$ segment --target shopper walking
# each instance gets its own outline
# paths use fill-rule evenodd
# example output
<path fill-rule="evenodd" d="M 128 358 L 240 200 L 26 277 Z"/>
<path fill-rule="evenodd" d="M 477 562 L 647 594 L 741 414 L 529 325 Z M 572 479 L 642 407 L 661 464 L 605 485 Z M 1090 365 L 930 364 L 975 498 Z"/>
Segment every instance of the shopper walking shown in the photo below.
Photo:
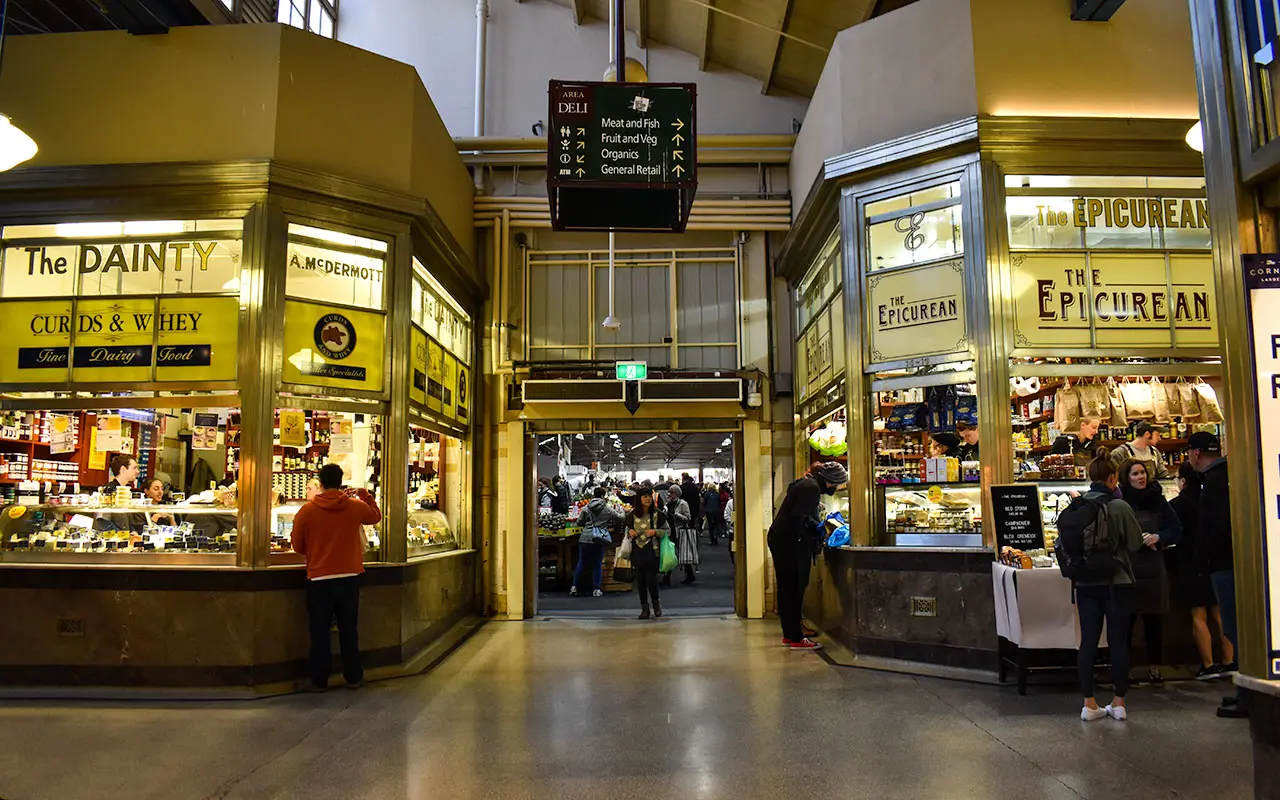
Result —
<path fill-rule="evenodd" d="M 696 530 L 692 527 L 693 519 L 687 502 L 681 497 L 681 488 L 673 487 L 669 492 L 666 514 L 669 531 L 675 541 L 678 567 L 683 569 L 685 577 L 681 581 L 682 585 L 693 583 L 696 579 L 695 571 L 699 563 L 699 555 Z"/>
<path fill-rule="evenodd" d="M 1208 574 L 1219 606 L 1224 635 L 1232 643 L 1233 653 L 1238 651 L 1236 601 L 1227 460 L 1222 454 L 1220 439 L 1212 433 L 1197 431 L 1188 438 L 1188 460 L 1201 475 L 1203 480 L 1199 513 L 1199 531 L 1196 557 L 1201 569 Z M 1219 717 L 1243 718 L 1248 716 L 1248 711 L 1240 702 L 1239 693 L 1224 699 L 1217 713 Z M 1223 674 L 1235 673 L 1235 662 L 1224 665 Z"/>
<path fill-rule="evenodd" d="M 1181 522 L 1183 533 L 1178 547 L 1174 549 L 1175 563 L 1173 584 L 1175 593 L 1181 602 L 1190 609 L 1192 621 L 1192 633 L 1201 661 L 1201 667 L 1193 677 L 1202 681 L 1224 677 L 1223 666 L 1235 660 L 1233 646 L 1223 633 L 1221 614 L 1208 573 L 1202 569 L 1196 557 L 1199 533 L 1199 510 L 1202 478 L 1189 461 L 1184 461 L 1177 470 L 1177 486 L 1180 493 L 1169 502 Z M 1223 655 L 1223 661 L 1215 661 L 1212 636 L 1209 623 L 1211 617 Z"/>
<path fill-rule="evenodd" d="M 734 499 L 731 492 L 726 486 L 722 486 L 722 497 L 724 501 L 724 510 L 723 514 L 725 535 L 729 542 L 728 547 L 731 566 L 735 567 L 736 541 L 734 515 Z"/>
<path fill-rule="evenodd" d="M 795 650 L 818 650 L 822 646 L 806 636 L 802 624 L 802 605 L 812 566 L 821 543 L 820 530 L 823 524 L 822 498 L 833 494 L 849 480 L 848 471 L 839 462 L 826 462 L 813 465 L 806 475 L 791 483 L 768 532 L 768 544 L 774 563 L 778 614 L 780 619 L 784 644 Z"/>
<path fill-rule="evenodd" d="M 1084 701 L 1080 716 L 1083 721 L 1093 721 L 1108 716 L 1121 721 L 1127 719 L 1126 696 L 1129 682 L 1131 621 L 1133 612 L 1135 578 L 1130 557 L 1143 547 L 1143 536 L 1138 521 L 1129 505 L 1115 496 L 1118 480 L 1116 467 L 1104 454 L 1089 463 L 1088 470 L 1091 486 L 1082 499 L 1103 507 L 1090 521 L 1096 535 L 1105 524 L 1108 537 L 1098 543 L 1109 548 L 1106 552 L 1095 553 L 1092 558 L 1110 566 L 1109 575 L 1074 580 L 1073 585 L 1081 636 L 1078 654 L 1078 677 Z M 1111 655 L 1114 689 L 1114 698 L 1111 704 L 1101 708 L 1096 701 L 1095 663 L 1104 621 Z M 1066 535 L 1064 520 L 1071 507 L 1059 517 L 1060 538 Z"/>
<path fill-rule="evenodd" d="M 659 594 L 658 578 L 660 562 L 660 549 L 662 540 L 666 535 L 666 517 L 657 507 L 653 491 L 643 487 L 636 496 L 635 504 L 624 520 L 624 528 L 632 543 L 631 560 L 634 572 L 634 581 L 641 605 L 640 619 L 649 619 L 651 615 L 658 617 L 662 616 Z"/>
<path fill-rule="evenodd" d="M 711 546 L 716 546 L 721 535 L 723 520 L 723 510 L 719 490 L 714 484 L 708 483 L 704 489 L 702 497 L 702 508 Z"/>
<path fill-rule="evenodd" d="M 327 464 L 318 471 L 322 491 L 299 510 L 295 516 L 291 537 L 292 550 L 305 557 L 307 576 L 307 604 L 310 638 L 309 683 L 303 686 L 306 691 L 326 691 L 331 668 L 330 627 L 333 620 L 337 622 L 344 677 L 349 689 L 359 688 L 364 683 L 358 642 L 359 576 L 364 572 L 363 561 L 365 542 L 362 526 L 378 524 L 382 516 L 373 497 L 365 489 L 343 490 L 344 469 L 336 464 Z"/>
<path fill-rule="evenodd" d="M 1143 547 L 1131 557 L 1135 580 L 1135 589 L 1133 623 L 1141 615 L 1148 665 L 1148 681 L 1160 688 L 1164 683 L 1160 667 L 1163 661 L 1163 617 L 1170 609 L 1170 579 L 1165 558 L 1165 549 L 1178 545 L 1182 534 L 1181 523 L 1153 477 L 1151 463 L 1147 460 L 1128 459 L 1120 466 L 1120 483 L 1122 498 L 1131 508 L 1142 532 Z"/>
<path fill-rule="evenodd" d="M 579 537 L 579 557 L 569 592 L 571 596 L 577 596 L 585 578 L 590 575 L 593 597 L 602 597 L 602 579 L 604 551 L 609 542 L 606 537 L 622 519 L 622 515 L 611 507 L 606 499 L 607 491 L 603 486 L 593 489 L 593 498 L 580 513 L 578 523 L 583 532 Z"/>
<path fill-rule="evenodd" d="M 688 473 L 682 473 L 681 497 L 687 504 L 691 515 L 690 520 L 701 520 L 700 512 L 701 494 L 699 487 Z"/>
<path fill-rule="evenodd" d="M 552 486 L 552 491 L 551 506 L 554 513 L 561 514 L 567 514 L 571 503 L 571 498 L 569 486 L 562 477 L 557 476 L 553 479 Z"/>

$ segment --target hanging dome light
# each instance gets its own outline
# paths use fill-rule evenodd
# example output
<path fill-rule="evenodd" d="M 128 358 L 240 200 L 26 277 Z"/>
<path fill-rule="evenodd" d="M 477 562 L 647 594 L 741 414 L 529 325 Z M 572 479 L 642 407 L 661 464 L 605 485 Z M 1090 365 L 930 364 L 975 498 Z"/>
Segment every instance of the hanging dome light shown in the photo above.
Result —
<path fill-rule="evenodd" d="M 13 124 L 8 116 L 0 114 L 0 171 L 6 171 L 34 157 L 38 151 L 38 146 L 32 138 Z"/>
<path fill-rule="evenodd" d="M 1197 121 L 1188 131 L 1185 137 L 1186 144 L 1197 152 L 1204 153 L 1203 131 L 1201 122 Z"/>

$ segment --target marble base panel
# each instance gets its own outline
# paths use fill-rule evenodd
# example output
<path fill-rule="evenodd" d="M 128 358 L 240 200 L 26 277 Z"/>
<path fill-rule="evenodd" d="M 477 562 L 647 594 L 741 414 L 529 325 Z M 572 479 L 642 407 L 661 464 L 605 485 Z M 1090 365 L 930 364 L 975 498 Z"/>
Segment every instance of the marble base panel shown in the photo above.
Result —
<path fill-rule="evenodd" d="M 299 569 L 248 570 L 78 569 L 0 569 L 0 686 L 136 686 L 159 687 L 252 686 L 303 678 L 308 647 L 304 573 Z M 372 565 L 362 578 L 360 625 L 362 659 L 366 667 L 391 666 L 407 662 L 475 608 L 475 554 L 461 551 L 405 565 Z"/>
<path fill-rule="evenodd" d="M 1280 800 L 1280 695 L 1268 692 L 1263 692 L 1242 688 L 1241 692 L 1249 706 L 1249 723 L 1254 752 L 1254 788 L 1256 800 Z"/>
<path fill-rule="evenodd" d="M 826 632 L 856 653 L 900 660 L 995 671 L 998 665 L 990 555 L 962 552 L 905 552 L 826 550 L 817 565 L 806 600 L 805 615 Z M 912 597 L 936 598 L 936 616 L 912 615 Z"/>

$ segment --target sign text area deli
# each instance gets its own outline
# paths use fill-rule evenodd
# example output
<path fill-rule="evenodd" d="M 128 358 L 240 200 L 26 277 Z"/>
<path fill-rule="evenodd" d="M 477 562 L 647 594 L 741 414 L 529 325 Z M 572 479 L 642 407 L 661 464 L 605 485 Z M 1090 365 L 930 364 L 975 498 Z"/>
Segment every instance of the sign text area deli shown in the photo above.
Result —
<path fill-rule="evenodd" d="M 6 356 L 0 360 L 0 382 L 25 384 L 71 381 L 109 382 L 186 381 L 234 381 L 237 365 L 238 299 L 233 297 L 184 296 L 180 297 L 119 297 L 28 301 L 19 300 L 0 302 L 0 336 Z"/>
<path fill-rule="evenodd" d="M 1254 372 L 1260 456 L 1264 554 L 1264 570 L 1267 586 L 1267 624 L 1270 679 L 1280 678 L 1280 254 L 1245 255 L 1243 262 Z M 1241 453 L 1238 459 L 1231 459 L 1235 469 L 1247 469 L 1252 456 Z"/>
<path fill-rule="evenodd" d="M 288 299 L 285 304 L 283 381 L 286 383 L 352 389 L 375 392 L 383 391 L 385 316 L 379 313 Z"/>

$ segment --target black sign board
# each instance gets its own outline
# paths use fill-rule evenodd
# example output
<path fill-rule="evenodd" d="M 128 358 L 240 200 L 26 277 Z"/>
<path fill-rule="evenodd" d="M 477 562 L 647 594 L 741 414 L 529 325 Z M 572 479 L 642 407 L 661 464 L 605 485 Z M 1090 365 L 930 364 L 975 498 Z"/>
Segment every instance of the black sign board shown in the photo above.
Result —
<path fill-rule="evenodd" d="M 991 505 L 996 541 L 997 551 L 1007 546 L 1023 551 L 1045 549 L 1040 493 L 1037 484 L 995 485 L 991 487 Z"/>
<path fill-rule="evenodd" d="M 587 230 L 682 231 L 686 225 L 697 184 L 696 135 L 696 86 L 687 84 L 572 82 L 550 81 L 547 174 L 553 228 L 560 230 Z"/>

